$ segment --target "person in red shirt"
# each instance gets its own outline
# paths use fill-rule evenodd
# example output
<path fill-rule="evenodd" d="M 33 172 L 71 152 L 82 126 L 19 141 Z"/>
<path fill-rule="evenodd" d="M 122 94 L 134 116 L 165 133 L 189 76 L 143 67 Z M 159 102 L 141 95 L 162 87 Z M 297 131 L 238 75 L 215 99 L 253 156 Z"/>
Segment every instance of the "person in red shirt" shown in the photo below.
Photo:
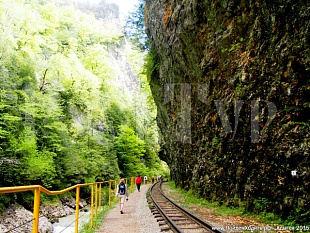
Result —
<path fill-rule="evenodd" d="M 142 179 L 139 174 L 136 178 L 136 183 L 138 191 L 139 192 L 140 192 L 140 188 L 142 181 Z"/>

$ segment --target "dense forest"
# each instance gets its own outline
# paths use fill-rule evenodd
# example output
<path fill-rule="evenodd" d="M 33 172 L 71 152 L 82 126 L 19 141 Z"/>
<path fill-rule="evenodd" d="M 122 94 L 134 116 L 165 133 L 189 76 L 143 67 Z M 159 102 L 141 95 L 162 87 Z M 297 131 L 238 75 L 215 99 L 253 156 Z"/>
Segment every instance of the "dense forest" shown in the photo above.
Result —
<path fill-rule="evenodd" d="M 156 111 L 144 70 L 143 61 L 145 54 L 133 46 L 126 38 L 118 22 L 119 9 L 117 5 L 102 1 L 95 5 L 65 1 L 23 0 L 1 1 L 0 8 L 1 26 L 0 64 L 0 186 L 41 185 L 51 190 L 59 190 L 79 183 L 99 181 L 134 176 L 139 173 L 145 175 L 155 175 L 165 170 L 157 154 L 159 150 L 157 127 L 155 123 Z M 0 195 L 0 203 L 5 204 L 13 200 L 24 201 L 26 193 L 22 197 L 13 195 Z"/>

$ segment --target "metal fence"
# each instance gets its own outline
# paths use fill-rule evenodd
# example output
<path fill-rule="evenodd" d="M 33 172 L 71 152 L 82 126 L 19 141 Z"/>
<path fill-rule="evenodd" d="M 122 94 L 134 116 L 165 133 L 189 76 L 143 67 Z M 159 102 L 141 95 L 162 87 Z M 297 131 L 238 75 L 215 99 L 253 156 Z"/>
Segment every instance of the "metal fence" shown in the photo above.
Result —
<path fill-rule="evenodd" d="M 93 228 L 94 224 L 94 219 L 98 213 L 101 208 L 102 204 L 103 195 L 103 191 L 102 187 L 106 184 L 109 188 L 108 195 L 108 205 L 111 205 L 112 197 L 115 201 L 116 197 L 115 195 L 117 184 L 117 180 L 108 180 L 108 181 L 79 184 L 70 187 L 59 191 L 51 191 L 39 185 L 20 186 L 14 187 L 0 187 L 0 194 L 13 193 L 29 191 L 34 191 L 33 219 L 32 220 L 32 233 L 39 233 L 39 226 L 40 198 L 41 192 L 50 195 L 60 195 L 75 189 L 76 193 L 75 223 L 75 233 L 78 233 L 79 221 L 79 213 L 80 193 L 81 187 L 91 187 L 91 194 L 90 199 L 91 205 L 90 212 L 90 227 Z M 130 178 L 124 178 L 127 186 L 129 182 L 129 188 L 132 192 L 135 184 L 134 176 Z M 15 230 L 18 227 L 14 227 Z"/>

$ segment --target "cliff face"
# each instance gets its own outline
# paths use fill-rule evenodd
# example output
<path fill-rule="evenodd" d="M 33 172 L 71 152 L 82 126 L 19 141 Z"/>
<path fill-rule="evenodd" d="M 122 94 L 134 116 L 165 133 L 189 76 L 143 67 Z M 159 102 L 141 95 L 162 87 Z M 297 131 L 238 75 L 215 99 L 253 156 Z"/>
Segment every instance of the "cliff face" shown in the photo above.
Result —
<path fill-rule="evenodd" d="M 306 213 L 310 206 L 309 189 L 310 176 L 309 139 L 310 93 L 309 2 L 305 0 L 269 1 L 220 0 L 212 1 L 190 0 L 146 0 L 145 15 L 146 31 L 151 41 L 154 52 L 154 67 L 150 81 L 154 97 L 158 107 L 158 115 L 157 119 L 161 134 L 161 156 L 170 166 L 172 178 L 180 185 L 186 188 L 192 187 L 202 196 L 210 199 L 225 200 L 237 197 L 248 201 L 248 209 L 258 207 L 251 200 L 264 198 L 266 202 L 266 210 L 273 208 L 285 215 L 289 215 L 294 205 Z M 298 176 L 293 176 L 296 169 Z"/>

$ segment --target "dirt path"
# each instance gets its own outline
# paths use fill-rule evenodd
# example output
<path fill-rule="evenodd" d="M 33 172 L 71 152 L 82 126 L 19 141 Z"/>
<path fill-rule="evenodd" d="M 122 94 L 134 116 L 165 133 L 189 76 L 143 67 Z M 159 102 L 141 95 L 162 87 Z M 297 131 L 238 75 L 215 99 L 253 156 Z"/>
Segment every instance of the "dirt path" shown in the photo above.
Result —
<path fill-rule="evenodd" d="M 103 224 L 100 229 L 95 232 L 104 233 L 118 233 L 122 232 L 129 233 L 159 233 L 160 231 L 159 225 L 153 216 L 148 206 L 146 198 L 146 192 L 151 185 L 141 185 L 141 192 L 135 191 L 129 195 L 129 200 L 125 203 L 123 211 L 124 211 L 124 214 L 120 214 L 120 208 L 119 204 L 107 214 L 104 220 Z"/>

